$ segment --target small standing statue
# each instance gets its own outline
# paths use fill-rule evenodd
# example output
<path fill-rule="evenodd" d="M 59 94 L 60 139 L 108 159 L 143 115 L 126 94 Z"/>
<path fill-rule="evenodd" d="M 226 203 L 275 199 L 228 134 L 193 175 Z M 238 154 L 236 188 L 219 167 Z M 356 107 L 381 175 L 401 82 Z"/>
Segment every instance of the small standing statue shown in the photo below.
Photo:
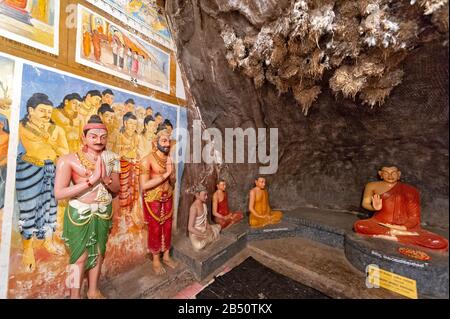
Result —
<path fill-rule="evenodd" d="M 189 216 L 189 221 L 188 225 L 189 237 L 193 247 L 194 251 L 199 251 L 204 248 L 209 244 L 219 239 L 219 234 L 221 229 L 220 225 L 210 225 L 208 221 L 208 215 L 206 202 L 208 195 L 205 187 L 201 185 L 196 188 L 195 193 L 195 200 L 191 206 Z"/>
<path fill-rule="evenodd" d="M 249 200 L 249 207 L 250 215 L 249 220 L 250 226 L 254 228 L 263 227 L 272 224 L 276 224 L 280 222 L 282 217 L 282 211 L 273 211 L 270 206 L 269 201 L 269 197 L 268 192 L 266 188 L 266 181 L 264 177 L 258 177 L 255 181 L 255 187 L 250 191 Z"/>
<path fill-rule="evenodd" d="M 76 278 L 70 293 L 72 299 L 79 299 L 81 286 L 86 268 L 88 270 L 89 286 L 87 294 L 89 299 L 104 299 L 98 288 L 98 281 L 100 276 L 102 263 L 105 254 L 109 231 L 112 225 L 112 194 L 116 194 L 120 187 L 119 175 L 120 167 L 118 156 L 110 151 L 105 151 L 108 131 L 97 115 L 93 115 L 83 129 L 82 139 L 84 146 L 77 152 L 62 156 L 57 163 L 55 185 L 55 196 L 57 200 L 70 198 L 64 214 L 63 237 L 70 253 L 70 264 L 75 267 L 75 274 L 79 274 Z"/>
<path fill-rule="evenodd" d="M 236 223 L 237 223 L 243 219 L 243 212 L 232 212 L 229 210 L 227 193 L 226 192 L 226 184 L 225 180 L 220 180 L 217 185 L 217 190 L 213 196 L 213 214 L 215 218 L 215 222 L 219 224 L 223 230 L 224 229 Z"/>
<path fill-rule="evenodd" d="M 446 249 L 448 246 L 448 240 L 428 231 L 422 229 L 420 225 L 420 200 L 418 191 L 410 185 L 399 182 L 401 174 L 400 170 L 396 167 L 382 167 L 378 173 L 382 181 L 371 182 L 366 185 L 363 197 L 362 205 L 365 209 L 376 212 L 371 219 L 357 221 L 354 226 L 355 232 L 396 241 L 406 244 L 421 246 L 432 249 Z"/>
<path fill-rule="evenodd" d="M 166 272 L 160 261 L 160 253 L 163 253 L 162 262 L 170 268 L 176 268 L 177 264 L 170 256 L 172 224 L 173 216 L 173 196 L 175 181 L 176 181 L 174 164 L 170 156 L 170 135 L 168 131 L 163 128 L 157 131 L 153 141 L 152 151 L 142 159 L 141 164 L 140 187 L 143 194 L 144 217 L 148 225 L 148 248 L 153 256 L 153 269 L 156 274 L 160 275 Z"/>

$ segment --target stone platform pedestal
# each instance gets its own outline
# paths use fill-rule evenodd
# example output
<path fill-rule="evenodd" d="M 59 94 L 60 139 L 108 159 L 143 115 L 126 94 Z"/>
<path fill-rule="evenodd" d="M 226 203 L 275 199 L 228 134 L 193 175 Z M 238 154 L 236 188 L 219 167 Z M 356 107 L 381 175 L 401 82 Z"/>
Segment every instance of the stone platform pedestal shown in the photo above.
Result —
<path fill-rule="evenodd" d="M 438 252 L 423 248 L 415 247 L 411 247 L 427 253 L 432 259 L 425 261 L 415 260 L 401 254 L 398 250 L 401 247 L 410 247 L 399 243 L 376 238 L 371 238 L 354 233 L 346 233 L 345 238 L 345 245 L 344 249 L 347 260 L 360 271 L 365 272 L 367 266 L 372 264 L 377 266 L 381 269 L 386 270 L 405 277 L 416 280 L 419 297 L 430 297 L 449 298 L 449 266 L 448 253 Z"/>
<path fill-rule="evenodd" d="M 449 268 L 448 253 L 441 253 L 419 248 L 431 255 L 431 260 L 427 262 L 418 261 L 402 255 L 398 251 L 398 247 L 407 247 L 393 242 L 375 238 L 363 237 L 354 233 L 352 229 L 354 222 L 361 218 L 357 213 L 309 208 L 299 208 L 291 211 L 284 211 L 282 223 L 252 230 L 248 225 L 248 219 L 244 219 L 241 223 L 234 225 L 222 232 L 220 240 L 207 247 L 202 252 L 194 252 L 188 237 L 184 236 L 174 237 L 174 257 L 182 261 L 192 271 L 198 280 L 202 280 L 212 273 L 232 257 L 241 251 L 249 242 L 290 237 L 306 238 L 342 250 L 350 264 L 361 272 L 365 273 L 366 266 L 370 264 L 376 264 L 382 269 L 416 280 L 419 297 L 426 298 L 449 298 Z M 429 229 L 448 238 L 448 234 L 443 233 L 442 230 Z"/>

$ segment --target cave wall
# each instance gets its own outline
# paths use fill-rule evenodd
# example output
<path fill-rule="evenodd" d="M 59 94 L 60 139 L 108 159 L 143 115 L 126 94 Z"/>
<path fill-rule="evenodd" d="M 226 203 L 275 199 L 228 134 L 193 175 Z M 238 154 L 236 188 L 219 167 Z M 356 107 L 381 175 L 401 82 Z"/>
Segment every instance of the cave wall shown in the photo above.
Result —
<path fill-rule="evenodd" d="M 358 211 L 362 211 L 360 204 L 363 188 L 366 183 L 377 179 L 377 169 L 384 165 L 396 165 L 402 170 L 402 180 L 415 186 L 420 190 L 422 203 L 422 220 L 424 224 L 448 229 L 448 47 L 438 40 L 426 43 L 414 49 L 404 62 L 404 82 L 396 87 L 383 106 L 371 108 L 341 97 L 334 98 L 327 86 L 311 108 L 308 116 L 304 116 L 291 93 L 279 96 L 274 86 L 266 83 L 259 89 L 255 89 L 253 81 L 236 71 L 232 71 L 227 64 L 224 44 L 220 34 L 222 26 L 226 23 L 242 30 L 271 19 L 286 5 L 285 1 L 244 1 L 186 0 L 166 2 L 166 8 L 177 43 L 177 53 L 190 88 L 190 103 L 200 109 L 202 119 L 207 127 L 215 127 L 220 129 L 242 127 L 269 128 L 277 127 L 279 131 L 279 168 L 276 174 L 267 176 L 272 207 L 286 210 L 302 206 Z M 219 167 L 210 167 L 204 164 L 187 164 L 182 186 L 185 190 L 194 184 L 203 181 L 212 193 L 218 174 L 228 179 L 230 204 L 233 209 L 247 210 L 248 192 L 258 171 L 258 166 L 254 164 L 229 164 Z M 193 196 L 182 196 L 178 222 L 181 228 L 186 228 L 188 209 Z M 189 122 L 199 117 L 190 109 Z"/>

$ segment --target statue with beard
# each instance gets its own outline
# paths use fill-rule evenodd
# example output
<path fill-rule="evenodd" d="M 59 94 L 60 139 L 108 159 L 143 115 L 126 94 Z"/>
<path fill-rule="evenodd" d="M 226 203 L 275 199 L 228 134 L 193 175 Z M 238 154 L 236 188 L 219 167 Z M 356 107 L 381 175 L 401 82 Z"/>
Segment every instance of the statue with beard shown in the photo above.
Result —
<path fill-rule="evenodd" d="M 143 158 L 141 162 L 140 173 L 140 186 L 143 193 L 144 219 L 148 225 L 148 248 L 153 256 L 153 269 L 157 275 L 165 274 L 165 270 L 160 261 L 160 254 L 163 254 L 162 262 L 170 268 L 175 268 L 176 264 L 171 258 L 169 253 L 171 245 L 171 235 L 173 208 L 173 193 L 175 181 L 175 169 L 170 154 L 170 132 L 163 127 L 159 127 L 153 142 L 152 152 Z"/>

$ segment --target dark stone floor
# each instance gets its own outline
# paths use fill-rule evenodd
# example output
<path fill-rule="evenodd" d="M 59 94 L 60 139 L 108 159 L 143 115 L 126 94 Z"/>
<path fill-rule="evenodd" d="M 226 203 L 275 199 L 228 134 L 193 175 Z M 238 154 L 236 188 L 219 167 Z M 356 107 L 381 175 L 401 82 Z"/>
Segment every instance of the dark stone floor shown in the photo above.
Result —
<path fill-rule="evenodd" d="M 196 296 L 196 299 L 328 299 L 329 297 L 314 289 L 278 273 L 260 263 L 250 256 L 247 259 L 227 273 L 222 276 L 216 278 L 212 284 L 208 286 Z"/>

